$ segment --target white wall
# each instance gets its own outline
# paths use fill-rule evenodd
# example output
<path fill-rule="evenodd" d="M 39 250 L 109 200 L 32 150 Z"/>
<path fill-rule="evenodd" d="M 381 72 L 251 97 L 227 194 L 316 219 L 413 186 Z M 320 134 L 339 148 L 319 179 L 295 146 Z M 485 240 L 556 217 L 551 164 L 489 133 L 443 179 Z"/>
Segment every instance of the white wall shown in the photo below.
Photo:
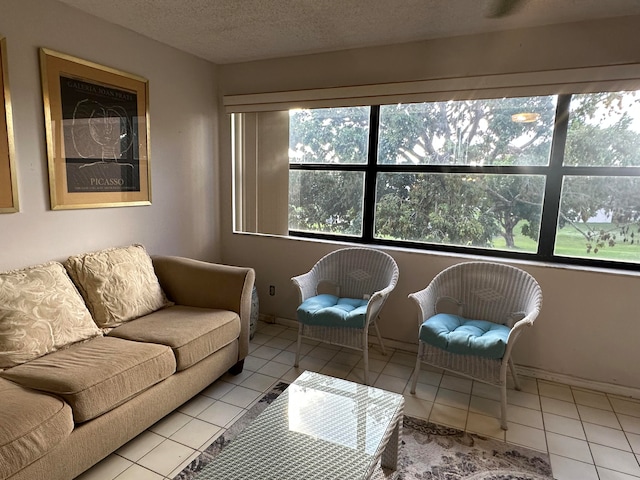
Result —
<path fill-rule="evenodd" d="M 6 38 L 10 88 L 13 107 L 20 213 L 0 215 L 0 271 L 55 259 L 63 259 L 70 255 L 112 246 L 143 243 L 151 253 L 180 255 L 213 260 L 219 257 L 219 226 L 216 66 L 210 63 L 95 18 L 52 0 L 0 0 L 0 35 Z M 152 196 L 152 206 L 54 211 L 50 210 L 43 109 L 38 52 L 38 47 L 44 47 L 145 77 L 149 80 L 150 136 L 150 153 Z"/>
<path fill-rule="evenodd" d="M 626 18 L 390 46 L 220 66 L 221 94 L 236 94 L 369 84 L 500 73 L 545 70 L 640 62 L 640 51 L 637 46 L 640 17 Z M 640 273 L 634 272 L 625 274 L 572 268 L 538 263 L 509 262 L 527 270 L 537 278 L 543 289 L 544 306 L 535 326 L 521 337 L 515 353 L 516 364 L 531 368 L 534 373 L 612 391 L 640 393 L 640 350 L 637 345 L 640 334 Z M 222 259 L 229 263 L 245 263 L 256 268 L 261 313 L 287 319 L 294 319 L 298 295 L 289 281 L 292 276 L 308 271 L 318 258 L 336 248 L 337 244 L 246 234 L 233 234 L 231 224 L 231 177 L 228 118 L 221 114 L 221 192 L 224 204 L 230 205 L 222 211 Z M 417 336 L 417 315 L 407 295 L 422 288 L 443 268 L 471 257 L 386 248 L 399 264 L 400 280 L 383 311 L 380 326 L 384 338 L 415 345 Z M 268 296 L 268 285 L 276 285 L 276 296 Z"/>

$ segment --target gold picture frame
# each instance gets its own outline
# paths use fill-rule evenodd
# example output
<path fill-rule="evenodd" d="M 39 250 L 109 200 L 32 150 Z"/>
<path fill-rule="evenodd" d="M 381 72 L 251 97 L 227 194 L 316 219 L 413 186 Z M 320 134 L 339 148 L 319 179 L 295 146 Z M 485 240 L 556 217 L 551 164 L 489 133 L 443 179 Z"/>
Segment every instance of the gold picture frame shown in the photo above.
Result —
<path fill-rule="evenodd" d="M 15 157 L 12 114 L 8 77 L 6 47 L 6 39 L 0 36 L 0 92 L 2 92 L 2 99 L 0 99 L 0 213 L 14 213 L 19 211 L 17 188 L 17 181 L 14 157 Z"/>
<path fill-rule="evenodd" d="M 40 57 L 45 119 L 51 206 L 52 210 L 151 205 L 151 185 L 149 152 L 148 81 L 141 77 L 41 47 Z"/>

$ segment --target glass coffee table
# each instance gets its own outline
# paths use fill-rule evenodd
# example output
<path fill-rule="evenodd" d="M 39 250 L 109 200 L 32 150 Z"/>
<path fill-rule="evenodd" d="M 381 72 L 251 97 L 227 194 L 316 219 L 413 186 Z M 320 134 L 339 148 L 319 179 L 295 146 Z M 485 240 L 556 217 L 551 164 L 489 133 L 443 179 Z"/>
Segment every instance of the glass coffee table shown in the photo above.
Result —
<path fill-rule="evenodd" d="M 196 480 L 296 479 L 344 479 L 395 478 L 398 458 L 398 446 L 404 402 L 402 395 L 307 371 L 301 375 L 209 464 L 199 474 Z"/>

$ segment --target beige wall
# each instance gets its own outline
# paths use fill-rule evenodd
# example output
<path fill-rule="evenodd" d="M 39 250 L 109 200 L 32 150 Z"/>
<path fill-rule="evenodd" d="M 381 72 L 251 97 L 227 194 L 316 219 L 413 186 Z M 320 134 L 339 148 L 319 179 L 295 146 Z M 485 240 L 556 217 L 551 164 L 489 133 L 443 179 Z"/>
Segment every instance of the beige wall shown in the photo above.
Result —
<path fill-rule="evenodd" d="M 637 33 L 640 26 L 640 17 L 622 19 L 423 42 L 404 45 L 221 66 L 220 71 L 221 93 L 226 94 L 258 93 L 289 90 L 395 82 L 510 72 L 518 72 L 640 62 L 640 51 L 637 47 Z M 522 336 L 515 355 L 516 363 L 533 369 L 539 374 L 600 388 L 629 392 L 624 387 L 640 390 L 638 339 L 640 335 L 640 275 L 609 273 L 533 263 L 513 263 L 523 267 L 538 279 L 545 293 L 543 310 L 534 328 Z M 337 244 L 246 234 L 232 234 L 230 206 L 222 211 L 222 259 L 230 263 L 245 263 L 256 268 L 261 312 L 286 319 L 294 319 L 297 295 L 290 282 L 290 277 L 307 271 L 319 257 L 336 248 Z M 417 333 L 416 314 L 406 295 L 424 287 L 434 275 L 447 266 L 471 258 L 410 250 L 386 249 L 399 262 L 400 280 L 382 314 L 381 330 L 384 338 L 414 344 Z M 225 205 L 231 205 L 231 178 L 228 118 L 221 114 L 221 194 Z M 276 296 L 268 296 L 268 285 L 276 285 Z"/>
<path fill-rule="evenodd" d="M 0 215 L 0 271 L 55 259 L 62 259 L 71 254 L 136 242 L 144 244 L 151 253 L 174 254 L 215 260 L 219 257 L 217 138 L 216 66 L 123 29 L 93 18 L 52 0 L 1 0 L 0 5 L 0 36 L 6 37 L 10 86 L 13 106 L 20 213 Z M 150 103 L 152 206 L 56 211 L 50 210 L 44 123 L 38 54 L 38 47 L 45 47 L 145 77 L 149 80 Z"/>

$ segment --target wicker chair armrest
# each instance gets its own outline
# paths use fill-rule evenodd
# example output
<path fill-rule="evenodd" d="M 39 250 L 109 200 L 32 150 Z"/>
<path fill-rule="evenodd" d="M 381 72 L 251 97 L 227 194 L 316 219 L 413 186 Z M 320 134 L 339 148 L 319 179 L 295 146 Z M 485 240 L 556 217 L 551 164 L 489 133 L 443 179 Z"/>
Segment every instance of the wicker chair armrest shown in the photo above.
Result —
<path fill-rule="evenodd" d="M 291 279 L 294 284 L 298 289 L 299 297 L 299 303 L 303 302 L 307 299 L 316 295 L 318 282 L 315 270 L 312 270 L 308 272 L 297 276 Z"/>

